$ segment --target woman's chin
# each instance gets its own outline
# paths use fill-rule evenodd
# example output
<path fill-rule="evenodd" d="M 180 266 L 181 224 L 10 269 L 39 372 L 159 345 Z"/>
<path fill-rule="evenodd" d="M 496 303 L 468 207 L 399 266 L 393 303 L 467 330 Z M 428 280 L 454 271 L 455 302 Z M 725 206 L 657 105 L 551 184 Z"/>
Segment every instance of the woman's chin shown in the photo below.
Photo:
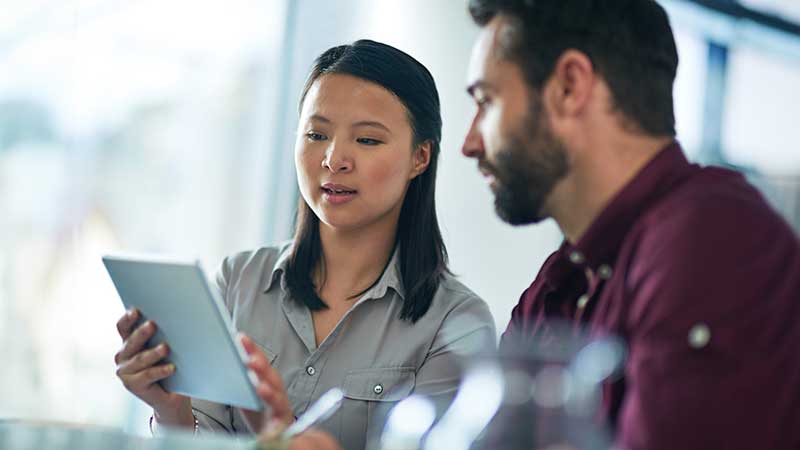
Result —
<path fill-rule="evenodd" d="M 351 214 L 325 214 L 317 216 L 320 218 L 320 222 L 326 226 L 337 231 L 351 231 L 356 230 L 362 227 L 363 223 L 359 218 L 355 217 Z"/>

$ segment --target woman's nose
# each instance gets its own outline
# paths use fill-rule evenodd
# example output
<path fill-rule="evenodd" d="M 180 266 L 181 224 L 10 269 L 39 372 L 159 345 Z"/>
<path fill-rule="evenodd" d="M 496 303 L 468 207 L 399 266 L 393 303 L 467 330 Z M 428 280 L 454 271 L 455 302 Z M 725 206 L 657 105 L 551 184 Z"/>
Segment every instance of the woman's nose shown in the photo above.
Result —
<path fill-rule="evenodd" d="M 323 167 L 334 173 L 347 172 L 351 171 L 353 168 L 353 163 L 352 159 L 341 145 L 337 145 L 333 141 L 328 149 L 327 149 L 325 157 L 322 162 Z"/>

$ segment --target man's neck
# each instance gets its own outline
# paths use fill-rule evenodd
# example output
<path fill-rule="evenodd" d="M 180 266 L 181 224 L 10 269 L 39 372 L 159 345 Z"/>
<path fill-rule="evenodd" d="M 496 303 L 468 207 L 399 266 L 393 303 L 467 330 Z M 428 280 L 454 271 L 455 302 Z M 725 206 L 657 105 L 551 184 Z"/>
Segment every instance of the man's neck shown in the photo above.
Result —
<path fill-rule="evenodd" d="M 324 272 L 318 274 L 317 280 L 324 280 L 325 285 L 319 287 L 325 290 L 330 290 L 334 292 L 348 292 L 353 295 L 369 287 L 380 275 L 394 249 L 397 221 L 387 220 L 358 230 L 346 230 L 334 229 L 320 222 L 320 235 L 322 250 L 322 259 L 320 267 Z"/>
<path fill-rule="evenodd" d="M 555 186 L 545 206 L 546 211 L 558 224 L 568 242 L 575 244 L 580 240 L 593 222 L 623 188 L 630 183 L 649 161 L 653 159 L 658 152 L 675 140 L 671 137 L 636 136 L 627 134 L 599 140 L 590 148 L 578 153 L 568 175 Z"/>

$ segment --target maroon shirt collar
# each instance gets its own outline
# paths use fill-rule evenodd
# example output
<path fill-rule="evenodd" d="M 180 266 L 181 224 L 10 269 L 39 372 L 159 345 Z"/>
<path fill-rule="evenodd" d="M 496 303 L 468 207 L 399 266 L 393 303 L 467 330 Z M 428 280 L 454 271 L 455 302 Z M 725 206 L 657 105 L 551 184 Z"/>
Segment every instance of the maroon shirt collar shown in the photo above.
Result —
<path fill-rule="evenodd" d="M 559 258 L 569 262 L 571 266 L 587 267 L 596 273 L 604 265 L 611 267 L 616 259 L 619 250 L 625 237 L 641 213 L 655 202 L 679 181 L 692 172 L 697 167 L 688 162 L 678 142 L 673 142 L 656 154 L 632 180 L 615 195 L 608 205 L 592 223 L 577 244 L 573 246 L 565 240 L 558 251 Z M 558 269 L 559 264 L 553 262 L 553 278 L 560 279 L 565 275 L 566 267 Z"/>

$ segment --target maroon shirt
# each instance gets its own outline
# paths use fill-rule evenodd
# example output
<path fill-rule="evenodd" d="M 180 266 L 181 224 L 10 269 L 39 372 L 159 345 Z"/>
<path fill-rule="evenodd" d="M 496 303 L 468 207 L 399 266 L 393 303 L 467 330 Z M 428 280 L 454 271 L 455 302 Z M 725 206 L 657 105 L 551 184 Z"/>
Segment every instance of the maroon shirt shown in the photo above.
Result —
<path fill-rule="evenodd" d="M 501 342 L 501 347 L 524 336 L 547 334 L 546 319 L 565 318 L 584 324 L 592 334 L 614 333 L 625 340 L 629 347 L 622 380 L 604 386 L 604 413 L 615 432 L 617 445 L 630 450 L 686 449 L 800 449 L 800 241 L 790 228 L 740 174 L 720 168 L 704 168 L 688 163 L 679 145 L 674 143 L 656 155 L 598 216 L 576 246 L 566 242 L 547 259 L 532 285 L 523 293 Z"/>

